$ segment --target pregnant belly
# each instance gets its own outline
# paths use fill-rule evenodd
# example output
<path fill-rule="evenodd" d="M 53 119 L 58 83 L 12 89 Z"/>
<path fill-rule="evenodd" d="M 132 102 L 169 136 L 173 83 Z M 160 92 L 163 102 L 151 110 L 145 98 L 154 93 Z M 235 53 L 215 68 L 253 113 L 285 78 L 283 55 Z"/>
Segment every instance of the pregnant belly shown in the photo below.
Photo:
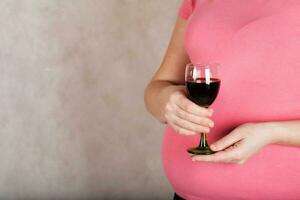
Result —
<path fill-rule="evenodd" d="M 300 199 L 300 148 L 276 145 L 269 145 L 260 151 L 243 165 L 228 164 L 220 163 L 192 162 L 186 151 L 187 148 L 196 145 L 199 140 L 199 136 L 183 136 L 176 133 L 168 124 L 165 128 L 162 155 L 165 173 L 169 181 L 173 188 L 178 194 L 187 199 L 207 199 L 211 200 L 241 199 L 290 199 Z M 211 132 L 213 136 L 214 131 L 218 131 L 218 128 Z"/>

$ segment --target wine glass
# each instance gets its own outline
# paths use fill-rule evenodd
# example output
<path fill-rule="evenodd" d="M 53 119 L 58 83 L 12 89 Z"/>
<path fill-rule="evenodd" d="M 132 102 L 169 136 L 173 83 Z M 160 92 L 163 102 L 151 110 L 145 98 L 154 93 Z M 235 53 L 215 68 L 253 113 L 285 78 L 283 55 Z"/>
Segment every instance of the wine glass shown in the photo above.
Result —
<path fill-rule="evenodd" d="M 221 81 L 218 77 L 217 73 L 217 69 L 220 65 L 216 63 L 212 63 L 204 64 L 206 63 L 197 64 L 190 63 L 186 65 L 185 76 L 185 82 L 188 94 L 187 98 L 196 104 L 200 106 L 208 108 L 212 104 L 216 98 L 218 94 Z M 215 153 L 215 152 L 211 150 L 208 144 L 207 139 L 206 133 L 201 133 L 200 142 L 198 146 L 189 148 L 187 151 L 192 154 L 201 155 L 207 155 Z"/>

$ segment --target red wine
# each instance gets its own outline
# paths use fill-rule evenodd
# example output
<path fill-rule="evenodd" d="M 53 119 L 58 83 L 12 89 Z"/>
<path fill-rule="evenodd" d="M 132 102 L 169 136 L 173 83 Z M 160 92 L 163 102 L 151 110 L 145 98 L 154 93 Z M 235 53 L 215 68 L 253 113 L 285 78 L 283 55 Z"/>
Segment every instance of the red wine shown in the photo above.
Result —
<path fill-rule="evenodd" d="M 186 81 L 186 85 L 188 93 L 188 98 L 195 103 L 200 106 L 208 107 L 209 106 L 213 103 L 216 98 L 219 91 L 220 83 L 221 82 L 220 79 L 212 78 L 210 79 L 210 83 L 206 85 L 205 78 L 197 78 L 196 82 L 195 80 L 191 81 L 190 80 Z"/>

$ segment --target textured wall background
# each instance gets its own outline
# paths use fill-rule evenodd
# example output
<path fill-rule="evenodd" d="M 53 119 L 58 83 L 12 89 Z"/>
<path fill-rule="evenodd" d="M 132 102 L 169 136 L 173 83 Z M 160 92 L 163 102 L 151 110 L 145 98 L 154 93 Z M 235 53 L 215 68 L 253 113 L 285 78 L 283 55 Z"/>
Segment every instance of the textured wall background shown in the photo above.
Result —
<path fill-rule="evenodd" d="M 109 199 L 169 199 L 173 193 L 164 176 L 160 160 L 160 149 L 163 126 L 146 113 L 143 102 L 143 91 L 150 78 L 160 63 L 168 42 L 175 20 L 180 1 L 157 0 L 0 0 L 0 106 L 0 199 L 90 198 Z"/>

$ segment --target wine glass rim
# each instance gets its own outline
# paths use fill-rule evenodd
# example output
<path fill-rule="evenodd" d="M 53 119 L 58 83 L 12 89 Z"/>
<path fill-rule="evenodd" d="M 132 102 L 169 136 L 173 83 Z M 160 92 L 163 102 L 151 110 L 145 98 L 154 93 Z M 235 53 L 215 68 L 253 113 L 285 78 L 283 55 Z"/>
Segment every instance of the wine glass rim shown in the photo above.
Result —
<path fill-rule="evenodd" d="M 220 63 L 218 62 L 209 62 L 195 63 L 191 62 L 186 65 L 188 66 L 195 66 L 198 67 L 196 66 L 200 67 L 213 66 L 220 66 Z"/>

